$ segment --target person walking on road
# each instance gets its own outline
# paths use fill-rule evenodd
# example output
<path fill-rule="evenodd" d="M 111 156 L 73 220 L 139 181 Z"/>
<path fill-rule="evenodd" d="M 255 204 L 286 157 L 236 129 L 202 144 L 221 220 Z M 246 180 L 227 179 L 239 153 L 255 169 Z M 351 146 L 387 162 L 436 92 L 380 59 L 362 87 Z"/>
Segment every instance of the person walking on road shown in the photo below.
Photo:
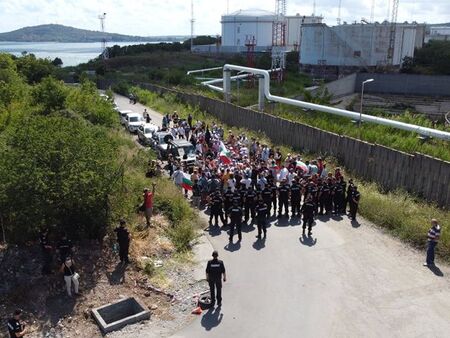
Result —
<path fill-rule="evenodd" d="M 211 306 L 214 307 L 216 299 L 216 293 L 217 295 L 217 300 L 219 308 L 222 304 L 222 274 L 223 276 L 223 282 L 226 282 L 226 273 L 223 261 L 218 259 L 218 253 L 215 249 L 212 254 L 213 260 L 208 261 L 206 269 L 206 279 L 209 283 L 211 299 Z"/>
<path fill-rule="evenodd" d="M 151 226 L 151 220 L 153 208 L 153 196 L 154 198 L 156 184 L 152 182 L 152 191 L 150 192 L 148 188 L 144 188 L 143 195 L 144 200 L 143 204 L 146 221 L 147 228 Z"/>
<path fill-rule="evenodd" d="M 129 264 L 129 259 L 128 257 L 129 251 L 130 235 L 128 231 L 125 227 L 126 223 L 124 219 L 120 220 L 120 226 L 115 229 L 114 231 L 116 232 L 117 236 L 117 240 L 119 247 L 119 253 L 120 261 L 125 264 Z"/>
<path fill-rule="evenodd" d="M 305 235 L 305 231 L 307 226 L 308 226 L 308 236 L 312 236 L 312 226 L 314 222 L 314 212 L 315 206 L 312 197 L 313 196 L 309 196 L 306 201 L 303 205 L 301 209 L 303 216 L 303 228 L 302 226 L 303 231 L 303 235 Z"/>
<path fill-rule="evenodd" d="M 235 229 L 237 230 L 238 238 L 240 242 L 242 239 L 241 225 L 242 221 L 242 216 L 243 214 L 242 209 L 239 205 L 237 200 L 232 201 L 233 205 L 229 210 L 228 213 L 230 216 L 230 233 L 229 242 L 232 243 Z"/>
<path fill-rule="evenodd" d="M 441 227 L 436 219 L 432 219 L 431 221 L 431 225 L 432 225 L 428 232 L 427 237 L 428 237 L 427 244 L 427 251 L 426 262 L 422 265 L 427 266 L 434 266 L 435 252 L 435 248 L 438 242 L 441 235 Z"/>
<path fill-rule="evenodd" d="M 11 338 L 15 338 L 24 337 L 27 332 L 27 329 L 25 328 L 25 324 L 22 324 L 20 320 L 22 314 L 22 310 L 18 309 L 14 311 L 13 316 L 13 317 L 8 320 L 7 325 L 10 337 Z"/>

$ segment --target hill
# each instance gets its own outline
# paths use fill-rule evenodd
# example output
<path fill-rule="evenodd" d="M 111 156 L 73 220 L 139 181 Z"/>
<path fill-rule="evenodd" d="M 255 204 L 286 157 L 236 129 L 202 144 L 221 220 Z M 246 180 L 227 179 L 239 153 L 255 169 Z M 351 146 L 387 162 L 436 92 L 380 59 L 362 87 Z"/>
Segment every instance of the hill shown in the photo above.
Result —
<path fill-rule="evenodd" d="M 0 33 L 0 41 L 29 42 L 97 42 L 104 38 L 109 42 L 118 42 L 125 41 L 129 42 L 134 41 L 183 41 L 186 37 L 167 36 L 151 37 L 132 36 L 113 33 L 104 33 L 97 31 L 79 29 L 72 27 L 54 24 L 46 24 L 18 29 L 10 32 Z"/>

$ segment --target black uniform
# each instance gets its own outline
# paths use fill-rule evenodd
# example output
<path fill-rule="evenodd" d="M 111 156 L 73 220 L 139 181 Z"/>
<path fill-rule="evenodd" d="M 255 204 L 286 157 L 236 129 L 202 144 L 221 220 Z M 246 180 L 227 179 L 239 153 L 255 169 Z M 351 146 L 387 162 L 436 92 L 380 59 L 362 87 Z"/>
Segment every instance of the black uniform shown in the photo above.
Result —
<path fill-rule="evenodd" d="M 360 198 L 360 194 L 358 190 L 354 189 L 353 189 L 351 193 L 350 202 L 349 200 L 350 210 L 350 215 L 352 219 L 352 220 L 356 220 L 356 215 L 358 208 Z"/>
<path fill-rule="evenodd" d="M 58 248 L 60 255 L 61 262 L 63 262 L 67 259 L 66 258 L 71 256 L 72 254 L 72 248 L 73 246 L 71 240 L 70 240 L 65 237 L 63 237 L 59 243 L 58 246 Z"/>
<path fill-rule="evenodd" d="M 346 212 L 346 199 L 345 192 L 346 194 L 347 185 L 346 181 L 342 180 L 339 182 L 338 182 L 341 187 L 342 191 L 341 199 L 340 204 L 339 213 L 345 214 Z"/>
<path fill-rule="evenodd" d="M 121 226 L 114 229 L 117 234 L 117 241 L 119 245 L 119 253 L 120 261 L 122 262 L 129 263 L 128 255 L 129 251 L 130 236 L 128 231 L 125 227 Z"/>
<path fill-rule="evenodd" d="M 228 211 L 228 212 L 230 216 L 230 235 L 229 239 L 231 243 L 233 240 L 234 232 L 236 227 L 236 229 L 238 234 L 238 238 L 240 242 L 242 239 L 241 225 L 242 221 L 242 216 L 243 214 L 242 209 L 236 202 Z"/>
<path fill-rule="evenodd" d="M 311 235 L 312 227 L 314 220 L 314 213 L 315 207 L 314 202 L 310 199 L 308 199 L 303 205 L 301 209 L 303 216 L 303 233 L 304 233 L 307 226 L 308 226 L 308 235 Z"/>
<path fill-rule="evenodd" d="M 214 306 L 216 298 L 216 290 L 217 292 L 217 297 L 218 305 L 221 305 L 222 299 L 221 291 L 222 287 L 222 281 L 221 277 L 224 272 L 225 274 L 225 269 L 223 261 L 216 259 L 218 258 L 213 258 L 212 260 L 208 261 L 206 269 L 206 273 L 208 274 L 208 281 L 210 289 L 211 299 L 211 305 Z"/>
<path fill-rule="evenodd" d="M 217 192 L 212 195 L 211 200 L 211 210 L 210 216 L 209 223 L 212 223 L 213 217 L 215 218 L 215 226 L 218 226 L 218 218 L 220 217 L 221 220 L 224 226 L 226 224 L 226 220 L 224 218 L 222 206 L 222 198 L 220 194 L 220 192 Z"/>
<path fill-rule="evenodd" d="M 331 191 L 332 187 L 330 183 L 325 183 L 320 187 L 319 194 L 319 202 L 320 208 L 319 213 L 322 215 L 325 209 L 327 215 L 332 212 L 332 200 Z"/>
<path fill-rule="evenodd" d="M 269 185 L 266 185 L 266 186 L 264 189 L 261 194 L 263 200 L 267 207 L 267 214 L 270 218 L 271 210 L 272 192 Z"/>
<path fill-rule="evenodd" d="M 231 189 L 230 187 L 225 191 L 224 196 L 224 203 L 225 219 L 227 220 L 230 207 L 234 204 L 232 202 L 234 194 Z"/>
<path fill-rule="evenodd" d="M 40 244 L 42 249 L 43 261 L 42 273 L 45 274 L 50 274 L 51 272 L 52 258 L 53 260 L 52 253 L 52 248 L 50 245 L 48 237 L 48 231 L 43 230 L 45 231 L 41 231 L 40 236 Z"/>
<path fill-rule="evenodd" d="M 263 232 L 265 238 L 266 236 L 266 231 L 268 212 L 268 208 L 266 204 L 262 201 L 260 201 L 257 206 L 256 208 L 257 214 L 257 218 L 258 238 L 262 237 L 261 236 L 261 232 Z"/>
<path fill-rule="evenodd" d="M 343 187 L 340 182 L 336 182 L 334 185 L 333 192 L 334 192 L 333 197 L 334 211 L 336 214 L 340 213 L 344 204 L 344 197 L 345 191 Z"/>
<path fill-rule="evenodd" d="M 291 209 L 292 217 L 295 217 L 296 215 L 300 216 L 301 193 L 301 188 L 298 184 L 298 183 L 294 181 L 290 189 L 291 189 Z"/>
<path fill-rule="evenodd" d="M 23 331 L 23 326 L 19 321 L 14 318 L 12 318 L 8 320 L 7 325 L 9 333 L 11 338 L 15 338 L 17 337 L 16 333 L 19 333 Z"/>
<path fill-rule="evenodd" d="M 248 222 L 250 215 L 251 215 L 253 221 L 255 219 L 256 195 L 256 193 L 254 189 L 250 187 L 246 192 L 245 197 L 245 217 L 244 222 Z"/>
<path fill-rule="evenodd" d="M 290 186 L 286 183 L 281 186 L 278 189 L 279 197 L 278 195 L 279 201 L 279 205 L 278 216 L 280 217 L 282 214 L 283 206 L 285 211 L 285 216 L 289 217 L 288 216 L 288 210 L 289 194 Z"/>
<path fill-rule="evenodd" d="M 276 216 L 277 204 L 277 195 L 278 189 L 276 185 L 276 183 L 275 183 L 271 185 L 270 188 L 272 195 L 272 203 L 274 211 L 274 216 Z"/>

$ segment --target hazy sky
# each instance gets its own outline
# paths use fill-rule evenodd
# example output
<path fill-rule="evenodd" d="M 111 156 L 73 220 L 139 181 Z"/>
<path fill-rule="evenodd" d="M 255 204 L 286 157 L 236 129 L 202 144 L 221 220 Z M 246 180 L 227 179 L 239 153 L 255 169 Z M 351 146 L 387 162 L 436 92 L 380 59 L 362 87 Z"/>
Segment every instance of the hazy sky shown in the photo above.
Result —
<path fill-rule="evenodd" d="M 190 35 L 190 0 L 33 0 L 0 0 L 0 32 L 10 31 L 25 26 L 31 26 L 40 24 L 55 23 L 93 30 L 99 30 L 98 14 L 107 12 L 106 31 L 142 36 L 155 35 Z M 414 21 L 432 23 L 450 22 L 450 0 L 400 0 L 398 21 Z M 195 34 L 221 34 L 220 18 L 227 10 L 227 0 L 194 0 L 196 22 L 195 27 Z M 370 18 L 372 0 L 342 0 L 341 17 L 343 21 L 351 22 L 363 18 Z M 321 14 L 327 24 L 332 25 L 336 24 L 339 0 L 316 0 L 316 14 Z M 268 10 L 274 10 L 275 0 L 228 0 L 230 12 L 241 9 L 256 8 Z M 313 11 L 313 0 L 288 0 L 288 14 L 310 15 Z M 375 0 L 375 20 L 382 21 L 387 18 L 391 0 Z"/>

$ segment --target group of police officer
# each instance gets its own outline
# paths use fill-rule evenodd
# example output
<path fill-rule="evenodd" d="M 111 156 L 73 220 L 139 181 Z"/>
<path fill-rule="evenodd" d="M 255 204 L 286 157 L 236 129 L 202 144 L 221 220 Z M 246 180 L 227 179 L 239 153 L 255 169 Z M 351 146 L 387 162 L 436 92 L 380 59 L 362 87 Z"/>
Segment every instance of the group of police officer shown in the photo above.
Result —
<path fill-rule="evenodd" d="M 209 198 L 210 214 L 209 224 L 218 226 L 219 217 L 223 225 L 227 225 L 229 217 L 230 234 L 229 241 L 233 242 L 233 237 L 236 231 L 240 242 L 242 239 L 242 224 L 251 221 L 256 223 L 258 230 L 258 238 L 267 235 L 267 223 L 273 212 L 273 216 L 278 218 L 285 217 L 289 218 L 289 206 L 291 211 L 291 218 L 303 218 L 303 236 L 308 229 L 308 236 L 311 236 L 315 217 L 319 215 L 339 215 L 345 214 L 348 205 L 350 209 L 348 214 L 355 221 L 360 195 L 357 186 L 350 180 L 348 185 L 342 176 L 337 178 L 331 177 L 324 179 L 301 178 L 296 176 L 291 185 L 285 179 L 278 184 L 274 179 L 269 179 L 263 188 L 254 182 L 248 186 L 238 183 L 235 188 L 229 187 L 225 190 L 218 188 L 210 192 Z"/>

